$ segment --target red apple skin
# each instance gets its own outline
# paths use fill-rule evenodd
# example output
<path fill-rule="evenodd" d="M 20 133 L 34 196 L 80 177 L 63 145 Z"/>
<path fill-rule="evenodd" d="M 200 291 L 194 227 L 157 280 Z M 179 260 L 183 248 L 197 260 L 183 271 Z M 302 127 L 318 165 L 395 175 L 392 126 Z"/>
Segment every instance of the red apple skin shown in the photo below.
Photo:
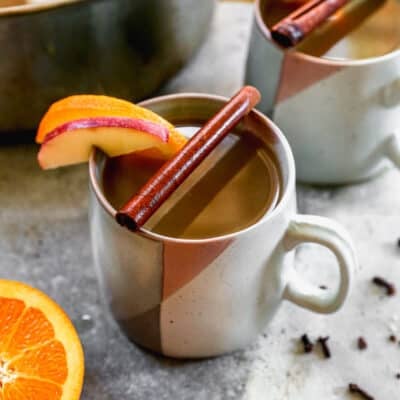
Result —
<path fill-rule="evenodd" d="M 168 128 L 160 124 L 145 120 L 126 117 L 95 117 L 91 118 L 88 118 L 71 121 L 59 126 L 47 134 L 43 142 L 43 144 L 57 136 L 66 132 L 81 129 L 99 128 L 103 127 L 105 128 L 109 127 L 131 129 L 141 131 L 153 135 L 161 140 L 162 142 L 167 143 L 169 138 L 169 133 Z"/>
<path fill-rule="evenodd" d="M 48 147 L 54 145 L 58 139 L 68 138 L 68 133 L 76 132 L 81 130 L 83 136 L 92 130 L 101 129 L 113 128 L 125 130 L 132 130 L 153 136 L 158 141 L 164 144 L 168 143 L 169 137 L 169 132 L 168 128 L 160 124 L 145 120 L 126 117 L 92 117 L 89 118 L 71 121 L 59 126 L 55 129 L 47 134 L 41 146 L 38 156 L 39 165 L 44 169 L 53 168 L 51 160 L 57 160 L 57 153 L 48 153 Z M 90 153 L 90 149 L 86 145 L 83 149 Z M 61 164 L 58 166 L 74 164 L 72 163 Z M 81 145 L 76 139 L 76 146 Z M 99 131 L 96 135 L 103 136 Z M 120 154 L 125 154 L 130 151 L 127 151 Z M 82 158 L 79 162 L 84 162 Z M 106 149 L 102 149 L 107 153 Z"/>

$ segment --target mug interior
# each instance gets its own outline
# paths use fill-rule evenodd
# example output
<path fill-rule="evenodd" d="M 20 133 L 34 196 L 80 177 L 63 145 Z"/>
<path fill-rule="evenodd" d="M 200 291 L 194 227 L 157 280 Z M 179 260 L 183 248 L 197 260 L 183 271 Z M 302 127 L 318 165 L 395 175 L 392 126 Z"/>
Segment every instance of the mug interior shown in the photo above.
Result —
<path fill-rule="evenodd" d="M 315 30 L 311 36 L 296 46 L 295 51 L 298 56 L 308 58 L 315 62 L 324 62 L 347 65 L 377 61 L 383 58 L 393 56 L 400 52 L 400 26 L 399 22 L 400 14 L 400 0 L 355 0 L 348 3 L 345 7 L 346 17 L 333 19 L 330 24 L 325 24 Z M 273 25 L 299 7 L 299 1 L 278 2 L 286 7 L 276 8 L 277 0 L 257 0 L 256 15 L 259 26 L 269 40 L 271 40 L 270 29 Z"/>
<path fill-rule="evenodd" d="M 281 195 L 275 207 L 254 224 L 244 229 L 216 237 L 200 239 L 185 239 L 166 236 L 156 233 L 142 227 L 139 233 L 148 237 L 158 240 L 167 240 L 193 242 L 212 240 L 224 240 L 253 228 L 260 223 L 271 217 L 281 209 L 288 200 L 289 189 L 294 187 L 295 178 L 294 159 L 288 143 L 278 127 L 260 112 L 253 110 L 249 115 L 245 117 L 235 129 L 235 133 L 242 134 L 251 134 L 258 138 L 273 154 L 280 170 L 281 186 Z M 141 106 L 148 108 L 177 126 L 202 125 L 220 110 L 227 100 L 223 97 L 197 94 L 179 94 L 159 97 L 140 103 Z M 90 182 L 97 198 L 101 205 L 108 214 L 114 218 L 117 211 L 109 202 L 104 192 L 102 183 L 107 157 L 104 153 L 98 150 L 94 150 L 89 161 Z"/>

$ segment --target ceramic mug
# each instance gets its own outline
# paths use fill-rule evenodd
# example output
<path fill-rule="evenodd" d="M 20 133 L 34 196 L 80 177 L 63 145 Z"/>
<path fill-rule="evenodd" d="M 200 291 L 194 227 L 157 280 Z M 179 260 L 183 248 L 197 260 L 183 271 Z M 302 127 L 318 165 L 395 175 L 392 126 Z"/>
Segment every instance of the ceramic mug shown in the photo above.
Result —
<path fill-rule="evenodd" d="M 277 47 L 271 39 L 270 32 L 262 17 L 262 9 L 269 0 L 257 0 L 255 8 L 255 22 L 253 26 L 246 71 L 246 83 L 256 86 L 261 91 L 263 98 L 260 109 L 271 117 L 284 132 L 292 148 L 296 162 L 297 176 L 300 181 L 321 184 L 339 184 L 363 180 L 371 177 L 383 170 L 388 164 L 393 163 L 400 167 L 400 152 L 399 137 L 396 133 L 400 128 L 400 49 L 379 57 L 360 60 L 339 60 L 319 58 L 295 51 L 284 51 Z"/>
<path fill-rule="evenodd" d="M 321 313 L 335 312 L 344 302 L 349 290 L 352 272 L 356 264 L 353 247 L 347 233 L 336 223 L 326 218 L 296 214 L 295 167 L 290 147 L 280 130 L 266 117 L 258 112 L 254 111 L 238 125 L 238 132 L 255 135 L 275 153 L 282 175 L 282 196 L 276 207 L 255 224 L 241 231 L 218 237 L 199 240 L 189 240 L 163 236 L 144 229 L 137 233 L 133 233 L 119 226 L 114 219 L 116 212 L 103 194 L 101 180 L 106 156 L 98 150 L 94 152 L 90 160 L 90 221 L 94 259 L 102 291 L 114 317 L 131 340 L 144 347 L 164 355 L 181 358 L 192 358 L 213 356 L 242 348 L 255 339 L 264 329 L 284 300 L 288 300 L 302 307 Z M 160 97 L 140 104 L 161 115 L 176 125 L 185 124 L 203 124 L 222 107 L 226 99 L 208 95 L 183 94 Z M 305 282 L 294 269 L 294 247 L 305 242 L 317 243 L 330 249 L 336 256 L 340 272 L 340 281 L 337 289 L 326 291 Z"/>

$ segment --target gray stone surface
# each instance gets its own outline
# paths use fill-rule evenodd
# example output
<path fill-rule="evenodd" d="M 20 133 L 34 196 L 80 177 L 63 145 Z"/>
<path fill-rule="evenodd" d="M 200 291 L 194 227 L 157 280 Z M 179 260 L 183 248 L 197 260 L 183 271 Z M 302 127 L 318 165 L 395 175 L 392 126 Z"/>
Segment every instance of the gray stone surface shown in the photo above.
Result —
<path fill-rule="evenodd" d="M 369 282 L 377 273 L 395 282 L 400 282 L 400 249 L 395 245 L 400 232 L 400 175 L 394 168 L 372 181 L 353 186 L 320 189 L 306 186 L 298 186 L 300 211 L 335 218 L 349 230 L 353 237 L 360 261 L 352 293 L 345 307 L 334 316 L 320 316 L 285 303 L 274 321 L 253 345 L 241 352 L 210 360 L 182 362 L 161 358 L 143 351 L 128 342 L 102 309 L 91 257 L 87 216 L 87 173 L 85 165 L 51 172 L 41 172 L 35 160 L 37 148 L 33 146 L 0 147 L 0 274 L 3 278 L 22 280 L 45 291 L 64 307 L 75 323 L 83 341 L 86 355 L 86 378 L 82 400 L 205 399 L 279 400 L 350 399 L 346 391 L 347 382 L 354 381 L 365 387 L 378 399 L 398 399 L 400 395 L 400 381 L 395 379 L 395 374 L 400 371 L 400 346 L 388 342 L 389 333 L 400 333 L 399 297 L 387 298 Z M 219 7 L 210 37 L 190 65 L 162 91 L 202 91 L 230 95 L 241 85 L 252 8 L 248 5 L 223 3 Z M 335 264 L 332 256 L 322 248 L 310 245 L 301 247 L 297 256 L 297 268 L 311 281 L 332 287 L 336 278 Z M 304 355 L 300 353 L 297 339 L 306 331 L 314 338 L 320 335 L 329 335 L 333 356 L 331 360 L 324 360 L 320 354 Z M 359 335 L 365 336 L 370 347 L 362 353 L 356 349 L 356 340 Z"/>

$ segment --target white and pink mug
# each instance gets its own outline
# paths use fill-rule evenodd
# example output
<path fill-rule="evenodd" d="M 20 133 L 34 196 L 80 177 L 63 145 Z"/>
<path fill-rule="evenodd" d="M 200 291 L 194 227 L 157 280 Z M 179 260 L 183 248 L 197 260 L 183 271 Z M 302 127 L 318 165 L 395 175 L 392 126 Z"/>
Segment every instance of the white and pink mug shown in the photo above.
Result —
<path fill-rule="evenodd" d="M 294 154 L 298 179 L 303 182 L 319 184 L 340 184 L 360 181 L 374 176 L 391 164 L 400 167 L 400 45 L 398 49 L 385 55 L 372 58 L 353 60 L 330 59 L 313 56 L 293 50 L 284 51 L 273 42 L 270 31 L 263 18 L 262 10 L 272 0 L 256 0 L 255 11 L 255 21 L 253 26 L 248 56 L 245 81 L 259 89 L 263 97 L 259 109 L 271 117 L 284 132 L 290 144 Z"/>
<path fill-rule="evenodd" d="M 90 159 L 90 223 L 94 258 L 103 295 L 114 317 L 128 336 L 139 345 L 164 355 L 180 358 L 193 358 L 213 356 L 243 348 L 261 334 L 285 299 L 317 313 L 330 313 L 336 311 L 345 301 L 350 287 L 352 271 L 356 265 L 356 259 L 350 237 L 335 221 L 320 217 L 296 214 L 295 165 L 289 145 L 281 131 L 266 117 L 254 110 L 238 127 L 238 132 L 255 135 L 275 153 L 282 175 L 282 195 L 276 207 L 255 224 L 241 231 L 219 237 L 200 240 L 189 240 L 163 236 L 144 229 L 137 233 L 133 233 L 119 226 L 115 220 L 116 211 L 107 200 L 102 189 L 102 177 L 106 156 L 97 150 Z M 152 99 L 141 104 L 176 124 L 183 121 L 202 125 L 223 106 L 227 99 L 208 95 L 180 94 Z M 317 243 L 330 249 L 336 257 L 340 272 L 340 278 L 336 289 L 324 290 L 304 281 L 294 267 L 294 247 L 306 242 Z"/>

